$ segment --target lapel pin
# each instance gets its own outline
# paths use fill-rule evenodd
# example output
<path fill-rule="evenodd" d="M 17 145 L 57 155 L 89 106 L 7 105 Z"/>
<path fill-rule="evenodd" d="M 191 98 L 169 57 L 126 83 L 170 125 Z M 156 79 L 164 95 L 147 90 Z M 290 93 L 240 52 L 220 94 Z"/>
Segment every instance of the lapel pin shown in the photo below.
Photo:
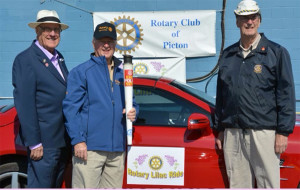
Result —
<path fill-rule="evenodd" d="M 265 51 L 265 47 L 264 46 L 260 49 L 263 51 Z"/>
<path fill-rule="evenodd" d="M 45 66 L 48 67 L 50 65 L 47 63 L 45 63 Z"/>
<path fill-rule="evenodd" d="M 46 59 L 43 59 L 43 63 L 46 63 Z"/>

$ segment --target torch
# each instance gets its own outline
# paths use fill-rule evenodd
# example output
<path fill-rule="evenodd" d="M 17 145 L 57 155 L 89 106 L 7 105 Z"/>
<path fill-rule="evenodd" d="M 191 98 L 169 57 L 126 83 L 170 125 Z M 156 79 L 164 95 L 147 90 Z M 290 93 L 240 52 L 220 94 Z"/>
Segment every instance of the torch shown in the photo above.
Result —
<path fill-rule="evenodd" d="M 127 114 L 129 111 L 133 106 L 133 101 L 132 103 L 133 97 L 133 69 L 132 56 L 130 55 L 123 55 L 124 61 L 123 67 L 124 75 L 124 81 L 125 97 L 125 101 L 126 117 L 127 135 L 127 143 L 128 145 L 132 145 L 132 122 L 127 118 Z"/>

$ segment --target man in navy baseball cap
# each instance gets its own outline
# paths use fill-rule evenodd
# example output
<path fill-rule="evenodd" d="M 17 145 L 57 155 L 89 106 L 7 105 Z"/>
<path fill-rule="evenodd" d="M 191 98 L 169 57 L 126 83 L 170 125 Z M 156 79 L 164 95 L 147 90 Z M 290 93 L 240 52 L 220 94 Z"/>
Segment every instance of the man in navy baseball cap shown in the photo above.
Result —
<path fill-rule="evenodd" d="M 67 95 L 63 102 L 63 108 L 66 118 L 66 124 L 67 130 L 71 139 L 71 143 L 74 147 L 72 182 L 72 188 L 92 188 L 96 189 L 103 188 L 122 188 L 126 151 L 126 130 L 124 95 L 124 85 L 120 85 L 120 81 L 124 81 L 123 69 L 121 69 L 122 61 L 114 56 L 117 43 L 117 37 L 115 25 L 105 22 L 96 26 L 93 37 L 92 43 L 94 51 L 91 55 L 89 60 L 72 69 L 68 78 Z M 126 115 L 132 122 L 135 121 L 138 110 L 138 106 L 133 98 L 133 107 Z"/>

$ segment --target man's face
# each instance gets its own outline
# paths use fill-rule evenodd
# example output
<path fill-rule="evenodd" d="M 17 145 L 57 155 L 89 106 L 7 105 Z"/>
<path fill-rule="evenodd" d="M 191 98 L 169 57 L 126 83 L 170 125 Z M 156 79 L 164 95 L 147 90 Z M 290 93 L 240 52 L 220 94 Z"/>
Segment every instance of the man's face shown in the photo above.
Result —
<path fill-rule="evenodd" d="M 95 52 L 96 56 L 106 56 L 104 57 L 108 60 L 111 60 L 115 51 L 116 41 L 111 38 L 107 37 L 105 37 L 98 40 L 96 39 L 93 40 L 93 45 Z"/>
<path fill-rule="evenodd" d="M 248 37 L 254 36 L 258 34 L 258 29 L 260 25 L 260 18 L 259 14 L 251 14 L 253 15 L 237 16 L 236 24 L 238 28 L 240 28 L 241 35 L 246 36 L 250 36 Z"/>
<path fill-rule="evenodd" d="M 61 29 L 59 24 L 49 23 L 43 23 L 45 24 L 40 24 L 40 25 L 36 27 L 37 38 L 41 46 L 42 46 L 50 52 L 53 53 L 54 50 L 58 45 L 60 41 L 60 35 Z"/>

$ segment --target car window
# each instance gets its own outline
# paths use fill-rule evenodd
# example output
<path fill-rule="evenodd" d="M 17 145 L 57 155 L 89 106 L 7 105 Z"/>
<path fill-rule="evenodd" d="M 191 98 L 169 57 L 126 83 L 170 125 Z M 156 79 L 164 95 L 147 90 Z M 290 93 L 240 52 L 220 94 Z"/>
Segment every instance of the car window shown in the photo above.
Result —
<path fill-rule="evenodd" d="M 149 87 L 144 87 L 134 86 L 134 92 L 136 101 L 139 106 L 139 113 L 137 121 L 134 123 L 137 125 L 167 126 L 174 127 L 186 127 L 188 118 L 192 113 L 202 113 L 206 115 L 210 118 L 210 114 L 206 111 L 193 104 L 186 100 L 171 93 L 157 88 Z"/>
<path fill-rule="evenodd" d="M 215 98 L 214 98 L 203 92 L 190 86 L 189 85 L 180 83 L 175 80 L 170 83 L 177 88 L 181 89 L 190 94 L 207 103 L 212 106 L 216 105 L 215 104 Z"/>
<path fill-rule="evenodd" d="M 14 107 L 14 104 L 12 104 L 8 105 L 0 106 L 0 112 L 3 113 L 7 111 L 13 107 Z"/>

